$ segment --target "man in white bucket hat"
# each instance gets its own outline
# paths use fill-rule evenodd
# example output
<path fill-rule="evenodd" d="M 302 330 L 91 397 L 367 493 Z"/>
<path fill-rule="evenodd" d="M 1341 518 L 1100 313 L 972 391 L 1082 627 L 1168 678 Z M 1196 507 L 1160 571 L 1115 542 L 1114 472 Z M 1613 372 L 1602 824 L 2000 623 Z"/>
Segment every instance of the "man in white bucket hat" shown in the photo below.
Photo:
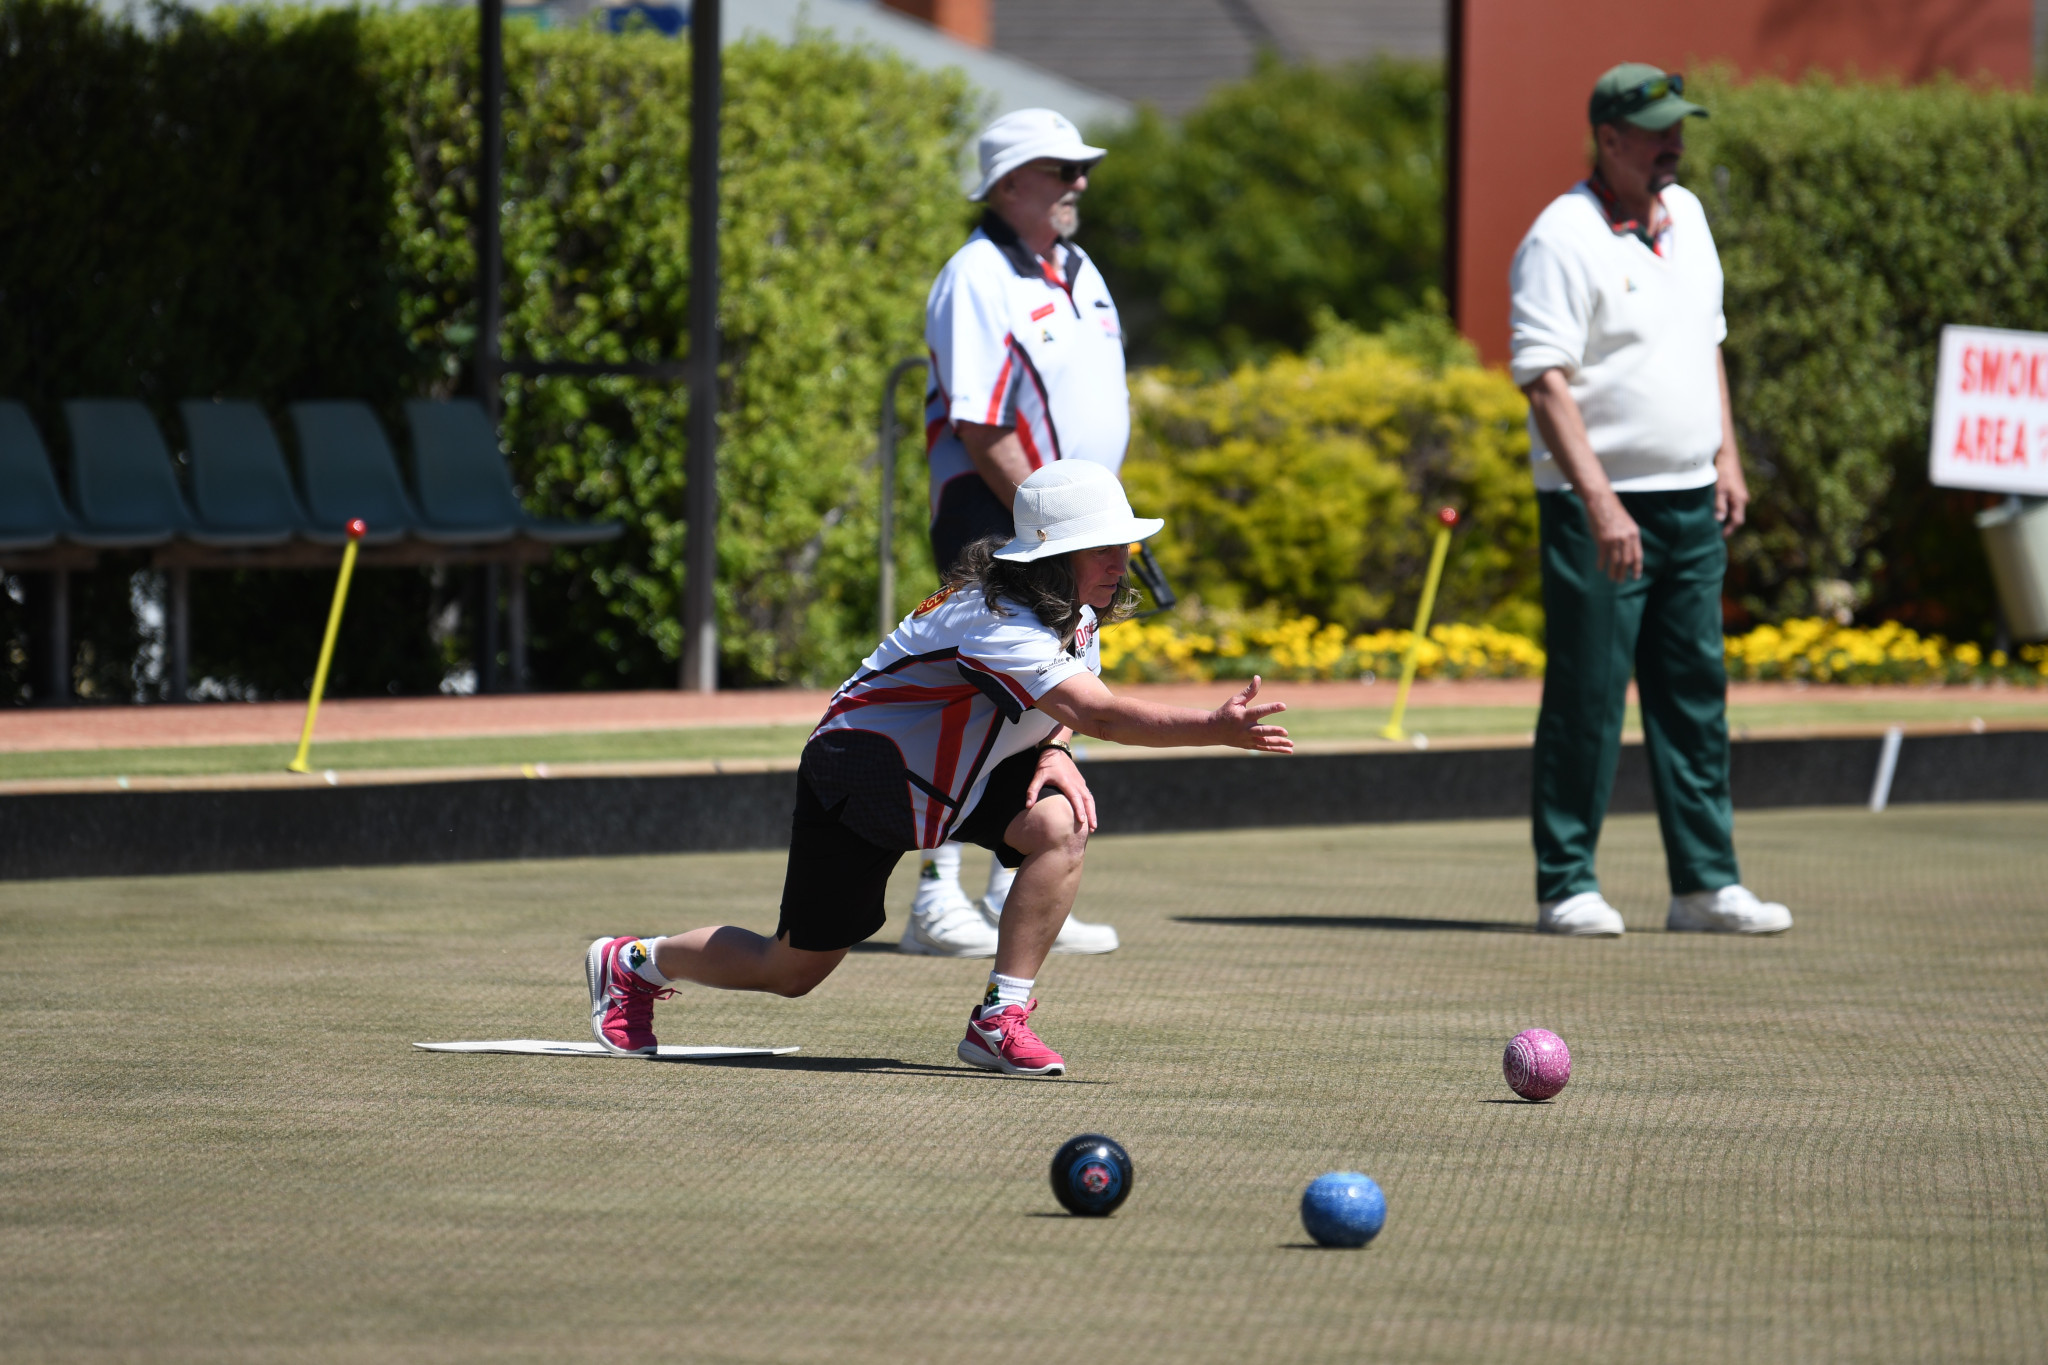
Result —
<path fill-rule="evenodd" d="M 780 921 L 772 938 L 727 925 L 662 938 L 604 937 L 589 945 L 585 962 L 594 1037 L 617 1054 L 654 1052 L 653 1005 L 683 982 L 801 997 L 885 923 L 884 891 L 901 854 L 954 839 L 984 845 L 1017 874 L 999 925 L 994 966 L 955 1052 L 970 1065 L 1015 1076 L 1062 1076 L 1065 1060 L 1034 1034 L 1032 988 L 1078 893 L 1089 835 L 1097 826 L 1095 802 L 1065 740 L 1076 733 L 1121 743 L 1161 747 L 1221 744 L 1277 754 L 1293 751 L 1285 729 L 1262 722 L 1284 706 L 1256 703 L 1258 678 L 1211 713 L 1115 697 L 1101 681 L 1097 629 L 1133 601 L 1126 574 L 1130 545 L 1160 531 L 1161 521 L 1135 517 L 1115 476 L 1099 465 L 1070 460 L 1035 470 L 1015 492 L 1015 535 L 992 534 L 967 547 L 946 585 L 900 624 L 837 692 L 802 753 Z"/>
<path fill-rule="evenodd" d="M 1130 426 L 1120 319 L 1100 272 L 1071 239 L 1078 228 L 1078 201 L 1103 150 L 1087 144 L 1070 121 L 1050 109 L 1024 109 L 997 118 L 979 139 L 980 177 L 969 198 L 987 205 L 980 224 L 939 275 L 928 297 L 926 335 L 930 356 L 926 417 L 932 546 L 942 576 L 953 568 L 965 546 L 985 535 L 1011 531 L 1014 491 L 1035 470 L 1061 460 L 1087 460 L 1115 472 L 1122 463 Z M 950 842 L 925 856 L 912 914 L 899 946 L 905 952 L 944 956 L 990 956 L 1011 873 L 992 861 L 986 895 L 971 902 L 959 884 L 960 845 Z M 1112 952 L 1119 942 L 1112 927 L 1073 920 L 1063 927 L 1055 951 L 1074 953 Z"/>

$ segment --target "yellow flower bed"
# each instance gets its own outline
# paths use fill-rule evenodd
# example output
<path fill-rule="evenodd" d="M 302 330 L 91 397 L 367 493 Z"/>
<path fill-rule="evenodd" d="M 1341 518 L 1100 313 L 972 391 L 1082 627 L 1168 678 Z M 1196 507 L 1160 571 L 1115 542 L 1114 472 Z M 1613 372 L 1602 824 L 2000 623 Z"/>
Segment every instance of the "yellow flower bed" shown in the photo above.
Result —
<path fill-rule="evenodd" d="M 1259 675 L 1290 680 L 1398 676 L 1413 632 L 1401 629 L 1351 636 L 1342 626 L 1303 616 L 1272 624 L 1204 629 L 1156 620 L 1122 623 L 1102 631 L 1101 646 L 1104 676 L 1121 681 L 1202 681 Z M 2048 645 L 2024 646 L 2013 655 L 1917 633 L 1894 622 L 1870 628 L 1846 627 L 1813 617 L 1764 627 L 1724 639 L 1730 679 L 1858 683 L 1968 683 L 2001 680 L 2026 686 L 2048 683 Z M 1438 624 L 1416 649 L 1418 678 L 1509 678 L 1542 676 L 1546 660 L 1542 646 L 1528 637 L 1484 625 Z"/>
<path fill-rule="evenodd" d="M 1759 628 L 1725 641 L 1729 677 L 1747 680 L 1794 679 L 1815 682 L 1864 683 L 1966 683 L 1998 679 L 2037 686 L 2048 679 L 2048 645 L 2022 646 L 2015 657 L 1994 649 L 1988 655 L 1970 641 L 1952 645 L 1940 635 L 1923 636 L 1893 621 L 1869 628 L 1840 626 L 1823 618 L 1807 618 Z"/>
<path fill-rule="evenodd" d="M 1122 681 L 1206 680 L 1261 675 L 1274 679 L 1324 679 L 1398 675 L 1413 632 L 1392 629 L 1352 636 L 1340 625 L 1302 616 L 1271 625 L 1201 631 L 1155 621 L 1124 623 L 1105 629 L 1100 637 L 1104 675 Z M 1546 660 L 1542 648 L 1529 638 L 1491 627 L 1452 624 L 1434 626 L 1416 650 L 1419 678 L 1540 677 Z"/>

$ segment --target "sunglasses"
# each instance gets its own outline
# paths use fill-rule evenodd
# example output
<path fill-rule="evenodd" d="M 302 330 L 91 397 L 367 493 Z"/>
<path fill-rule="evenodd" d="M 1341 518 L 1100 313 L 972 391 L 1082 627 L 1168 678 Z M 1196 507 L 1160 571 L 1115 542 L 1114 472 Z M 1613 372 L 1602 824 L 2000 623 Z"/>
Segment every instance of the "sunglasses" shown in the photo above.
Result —
<path fill-rule="evenodd" d="M 1682 95 L 1685 87 L 1685 79 L 1682 74 L 1673 73 L 1647 80 L 1633 87 L 1616 93 L 1602 102 L 1603 108 L 1596 122 L 1605 122 L 1637 112 L 1668 97 Z"/>
<path fill-rule="evenodd" d="M 1047 174 L 1054 175 L 1064 184 L 1071 185 L 1087 172 L 1091 163 L 1069 162 L 1033 162 L 1033 168 Z"/>

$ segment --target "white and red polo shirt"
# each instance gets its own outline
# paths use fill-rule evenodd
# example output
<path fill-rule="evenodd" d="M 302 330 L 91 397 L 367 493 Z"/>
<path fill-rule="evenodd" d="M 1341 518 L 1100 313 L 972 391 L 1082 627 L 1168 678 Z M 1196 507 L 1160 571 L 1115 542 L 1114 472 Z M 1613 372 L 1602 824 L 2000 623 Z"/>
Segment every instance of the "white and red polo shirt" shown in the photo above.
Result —
<path fill-rule="evenodd" d="M 936 517 L 945 483 L 976 472 L 953 423 L 964 421 L 1015 429 L 1033 470 L 1056 459 L 1080 457 L 1119 470 L 1131 434 L 1121 322 L 1100 272 L 1080 249 L 1062 242 L 1050 263 L 1035 255 L 993 211 L 940 273 L 928 296 L 925 333 L 932 365 L 927 390 L 926 429 L 932 515 Z"/>
<path fill-rule="evenodd" d="M 1005 759 L 1043 743 L 1059 725 L 1034 707 L 1037 699 L 1078 673 L 1101 674 L 1096 617 L 1086 605 L 1071 651 L 1026 607 L 1005 601 L 1002 615 L 990 610 L 979 587 L 936 593 L 902 622 L 837 692 L 804 749 L 801 773 L 828 810 L 845 801 L 840 823 L 877 846 L 906 850 L 942 845 L 979 802 L 991 771 Z"/>

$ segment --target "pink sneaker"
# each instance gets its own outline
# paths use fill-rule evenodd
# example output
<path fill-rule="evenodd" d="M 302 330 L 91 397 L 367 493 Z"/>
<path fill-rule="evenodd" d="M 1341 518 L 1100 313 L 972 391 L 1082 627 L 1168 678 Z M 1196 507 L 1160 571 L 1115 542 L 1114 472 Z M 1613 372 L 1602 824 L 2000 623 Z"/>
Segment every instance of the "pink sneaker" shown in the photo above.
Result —
<path fill-rule="evenodd" d="M 1011 1005 L 1000 1010 L 979 1007 L 971 1014 L 966 1033 L 956 1052 L 960 1059 L 973 1066 L 1014 1075 L 1039 1077 L 1064 1075 L 1064 1060 L 1041 1041 L 1027 1022 L 1039 1002 L 1034 999 L 1025 1005 Z"/>
<path fill-rule="evenodd" d="M 591 1005 L 591 1027 L 594 1038 L 611 1053 L 628 1056 L 652 1056 L 658 1050 L 652 1020 L 654 1001 L 673 997 L 675 990 L 657 988 L 640 977 L 627 963 L 623 954 L 640 940 L 634 936 L 594 939 L 586 953 L 586 975 Z"/>

